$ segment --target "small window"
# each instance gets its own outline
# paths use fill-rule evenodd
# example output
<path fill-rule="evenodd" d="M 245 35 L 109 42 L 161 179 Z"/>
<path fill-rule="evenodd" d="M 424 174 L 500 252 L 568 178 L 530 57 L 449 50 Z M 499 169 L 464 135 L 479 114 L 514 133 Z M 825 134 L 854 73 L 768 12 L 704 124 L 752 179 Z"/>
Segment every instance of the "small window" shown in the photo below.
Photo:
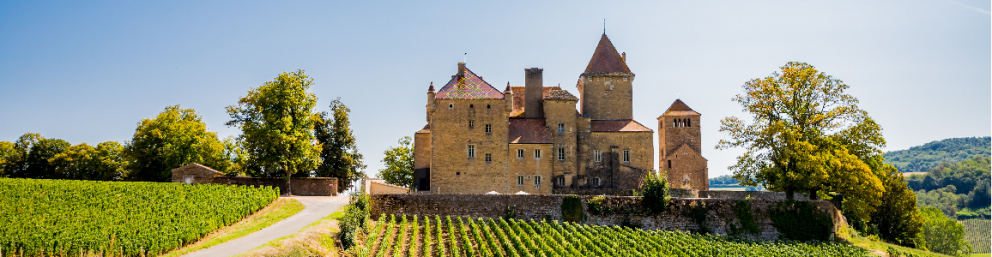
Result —
<path fill-rule="evenodd" d="M 517 178 L 517 185 L 519 186 L 523 186 L 524 184 L 524 176 L 520 175 L 518 175 Z"/>
<path fill-rule="evenodd" d="M 628 81 L 628 79 L 629 78 L 625 77 L 624 76 L 623 81 Z"/>
<path fill-rule="evenodd" d="M 667 163 L 669 165 L 667 165 L 670 170 L 672 168 L 672 164 L 671 160 L 668 160 Z"/>
<path fill-rule="evenodd" d="M 686 126 L 688 127 L 692 127 L 691 124 L 691 119 L 686 119 Z"/>
<path fill-rule="evenodd" d="M 560 160 L 565 160 L 565 148 L 558 148 L 558 152 L 557 159 Z"/>
<path fill-rule="evenodd" d="M 475 158 L 475 146 L 473 145 L 468 145 L 468 150 L 467 148 L 468 154 L 468 158 Z"/>
<path fill-rule="evenodd" d="M 190 175 L 185 175 L 184 178 L 184 183 L 189 184 L 193 184 L 194 180 L 194 176 Z"/>
<path fill-rule="evenodd" d="M 487 104 L 487 109 L 491 109 L 491 105 Z"/>
<path fill-rule="evenodd" d="M 456 172 L 456 176 L 460 176 L 460 172 Z"/>
<path fill-rule="evenodd" d="M 600 178 L 596 177 L 595 176 L 592 180 L 592 186 L 596 187 L 600 186 Z"/>
<path fill-rule="evenodd" d="M 492 155 L 487 153 L 486 155 L 485 153 L 485 161 L 488 162 L 492 162 Z"/>
<path fill-rule="evenodd" d="M 470 108 L 474 108 L 474 105 L 472 104 L 470 104 Z"/>
<path fill-rule="evenodd" d="M 629 149 L 625 149 L 624 151 L 623 149 L 623 161 L 626 162 L 630 162 L 630 151 Z"/>
<path fill-rule="evenodd" d="M 469 128 L 473 128 L 474 126 L 474 121 L 472 120 L 470 120 L 468 124 Z"/>
<path fill-rule="evenodd" d="M 485 132 L 488 133 L 492 133 L 492 126 L 490 124 L 486 124 L 485 127 Z"/>
<path fill-rule="evenodd" d="M 449 109 L 453 109 L 453 104 L 451 103 L 449 103 Z"/>
<path fill-rule="evenodd" d="M 517 158 L 521 158 L 520 159 L 524 158 L 524 151 L 525 153 L 524 149 L 517 149 Z"/>
<path fill-rule="evenodd" d="M 534 186 L 536 187 L 540 187 L 542 182 L 542 177 L 540 176 L 534 176 Z"/>
<path fill-rule="evenodd" d="M 593 152 L 594 162 L 601 162 L 602 160 L 602 155 L 600 150 L 594 150 Z"/>
<path fill-rule="evenodd" d="M 678 127 L 678 125 L 677 120 L 673 119 L 673 123 L 672 127 Z"/>
<path fill-rule="evenodd" d="M 557 182 L 559 183 L 556 183 L 560 186 L 564 186 L 565 184 L 565 177 L 563 176 L 561 176 L 557 178 Z"/>
<path fill-rule="evenodd" d="M 565 125 L 563 124 L 558 124 L 558 132 L 564 132 L 565 130 Z"/>
<path fill-rule="evenodd" d="M 541 150 L 539 149 L 535 149 L 534 154 L 534 158 L 537 159 L 541 159 Z"/>

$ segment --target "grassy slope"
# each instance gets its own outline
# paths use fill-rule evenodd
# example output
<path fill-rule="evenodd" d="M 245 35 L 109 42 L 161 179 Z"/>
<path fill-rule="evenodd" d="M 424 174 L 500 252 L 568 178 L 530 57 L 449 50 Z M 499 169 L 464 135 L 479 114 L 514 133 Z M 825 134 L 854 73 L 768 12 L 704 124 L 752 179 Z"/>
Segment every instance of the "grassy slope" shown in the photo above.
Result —
<path fill-rule="evenodd" d="M 299 231 L 291 235 L 274 240 L 239 255 L 237 256 L 335 256 L 338 254 L 336 236 L 338 231 L 337 220 L 344 215 L 343 208 L 303 228 Z"/>
<path fill-rule="evenodd" d="M 885 253 L 890 246 L 904 252 L 909 252 L 923 256 L 932 256 L 939 257 L 950 256 L 946 255 L 902 246 L 879 241 L 872 240 L 858 235 L 849 227 L 845 228 L 837 233 L 842 239 L 854 245 L 871 251 L 877 255 L 886 256 Z"/>
<path fill-rule="evenodd" d="M 269 226 L 287 218 L 303 210 L 304 206 L 295 199 L 283 198 L 279 198 L 268 206 L 243 220 L 230 226 L 221 229 L 207 236 L 193 244 L 169 253 L 162 256 L 169 257 L 179 256 L 199 250 L 207 248 L 244 236 Z"/>

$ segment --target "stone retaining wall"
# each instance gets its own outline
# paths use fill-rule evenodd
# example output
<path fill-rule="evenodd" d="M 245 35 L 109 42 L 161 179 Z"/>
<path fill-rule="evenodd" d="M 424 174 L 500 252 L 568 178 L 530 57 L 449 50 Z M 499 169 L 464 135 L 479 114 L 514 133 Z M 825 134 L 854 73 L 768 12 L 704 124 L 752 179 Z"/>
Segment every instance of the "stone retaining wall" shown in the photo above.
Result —
<path fill-rule="evenodd" d="M 336 196 L 338 192 L 337 188 L 338 182 L 338 178 L 317 177 L 319 178 L 292 178 L 291 184 L 292 186 L 292 195 L 307 196 Z M 240 177 L 214 177 L 211 183 L 217 184 L 234 185 L 263 186 L 278 187 L 281 194 L 286 194 L 287 182 L 284 178 L 262 178 Z"/>
<path fill-rule="evenodd" d="M 772 225 L 769 213 L 772 208 L 778 205 L 782 201 L 761 199 L 745 200 L 689 198 L 673 198 L 666 209 L 659 213 L 647 214 L 641 206 L 639 197 L 623 196 L 605 196 L 602 206 L 608 211 L 593 216 L 589 211 L 588 202 L 594 196 L 579 196 L 582 200 L 583 213 L 587 224 L 604 225 L 630 225 L 648 229 L 691 231 L 700 231 L 700 223 L 691 215 L 693 208 L 706 208 L 706 228 L 713 233 L 724 235 L 731 233 L 731 226 L 740 227 L 740 223 L 734 211 L 738 201 L 747 201 L 750 205 L 754 220 L 760 229 L 759 233 L 753 235 L 747 234 L 739 235 L 744 237 L 767 240 L 773 240 L 779 238 L 779 233 Z M 371 213 L 373 220 L 384 214 L 464 216 L 478 218 L 501 218 L 512 208 L 516 218 L 528 220 L 543 219 L 562 220 L 561 206 L 565 195 L 442 195 L 420 194 L 396 194 L 392 195 L 372 195 Z M 846 223 L 842 215 L 831 203 L 824 201 L 813 201 L 817 209 L 830 215 L 834 222 L 834 232 Z"/>

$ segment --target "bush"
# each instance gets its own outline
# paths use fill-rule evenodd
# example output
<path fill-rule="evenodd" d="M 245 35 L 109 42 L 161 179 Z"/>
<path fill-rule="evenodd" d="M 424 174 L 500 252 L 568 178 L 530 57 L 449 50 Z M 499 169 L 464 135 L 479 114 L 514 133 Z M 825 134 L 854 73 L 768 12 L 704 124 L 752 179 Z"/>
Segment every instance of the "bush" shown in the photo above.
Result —
<path fill-rule="evenodd" d="M 656 213 L 665 209 L 670 199 L 668 192 L 668 185 L 667 176 L 656 174 L 658 173 L 650 172 L 645 176 L 645 183 L 642 189 L 642 203 L 648 212 Z"/>
<path fill-rule="evenodd" d="M 972 249 L 971 245 L 964 241 L 964 227 L 958 221 L 951 219 L 944 215 L 939 209 L 932 207 L 925 207 L 920 210 L 924 220 L 923 229 L 923 233 L 929 249 L 934 252 L 952 255 L 960 255 L 970 253 Z"/>
<path fill-rule="evenodd" d="M 587 202 L 589 211 L 590 214 L 595 215 L 599 215 L 604 213 L 608 211 L 609 210 L 604 209 L 603 202 L 605 201 L 605 197 L 600 196 L 598 197 L 594 197 Z"/>
<path fill-rule="evenodd" d="M 567 195 L 563 200 L 561 208 L 562 214 L 562 220 L 569 222 L 583 222 L 584 218 L 581 198 L 575 195 Z"/>
<path fill-rule="evenodd" d="M 811 202 L 789 200 L 781 203 L 770 211 L 772 224 L 781 234 L 781 238 L 804 241 L 813 240 L 824 241 L 828 241 L 833 228 L 833 220 L 828 214 L 818 211 L 816 206 Z"/>
<path fill-rule="evenodd" d="M 339 226 L 341 230 L 338 235 L 344 249 L 345 251 L 355 245 L 357 236 L 361 230 L 368 227 L 368 221 L 370 214 L 370 197 L 362 191 L 352 192 L 350 196 L 350 203 L 344 209 L 345 214 L 339 221 Z"/>

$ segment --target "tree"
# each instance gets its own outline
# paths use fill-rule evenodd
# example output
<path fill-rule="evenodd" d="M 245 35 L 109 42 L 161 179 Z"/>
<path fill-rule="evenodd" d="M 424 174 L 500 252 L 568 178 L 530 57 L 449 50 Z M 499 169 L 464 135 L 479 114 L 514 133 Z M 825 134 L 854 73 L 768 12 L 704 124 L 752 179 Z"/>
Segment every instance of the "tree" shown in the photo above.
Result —
<path fill-rule="evenodd" d="M 314 132 L 317 140 L 322 146 L 320 154 L 321 164 L 314 172 L 316 176 L 325 177 L 337 177 L 339 182 L 339 191 L 344 191 L 356 180 L 363 177 L 366 166 L 363 162 L 363 155 L 359 153 L 355 138 L 350 127 L 350 109 L 341 102 L 339 97 L 330 103 L 331 114 L 324 112 L 319 113 L 318 118 L 315 123 Z"/>
<path fill-rule="evenodd" d="M 91 180 L 102 180 L 107 181 L 122 180 L 126 174 L 125 169 L 127 162 L 123 156 L 123 146 L 113 141 L 109 141 L 98 144 L 96 148 L 84 143 L 72 146 L 48 160 L 54 167 L 53 178 L 64 179 Z"/>
<path fill-rule="evenodd" d="M 743 186 L 754 186 L 763 182 L 765 187 L 773 191 L 783 191 L 791 200 L 795 191 L 807 192 L 811 198 L 829 197 L 833 194 L 844 195 L 845 211 L 854 212 L 855 216 L 869 221 L 868 215 L 878 203 L 884 188 L 872 169 L 864 162 L 870 158 L 881 155 L 885 142 L 881 135 L 881 127 L 857 106 L 858 100 L 844 92 L 849 86 L 805 63 L 789 62 L 777 72 L 763 79 L 753 79 L 742 85 L 745 93 L 736 95 L 732 100 L 742 105 L 743 111 L 752 115 L 752 123 L 748 124 L 741 118 L 729 117 L 722 120 L 720 131 L 728 134 L 730 139 L 721 139 L 716 149 L 726 149 L 740 147 L 746 150 L 730 168 Z"/>
<path fill-rule="evenodd" d="M 314 127 L 317 116 L 313 111 L 317 99 L 315 95 L 306 91 L 313 85 L 313 80 L 306 75 L 302 69 L 291 73 L 282 72 L 272 81 L 266 82 L 260 87 L 249 90 L 248 95 L 240 99 L 237 105 L 225 107 L 231 119 L 226 125 L 239 127 L 242 131 L 241 141 L 251 163 L 258 166 L 260 174 L 271 176 L 282 173 L 287 180 L 287 193 L 292 194 L 290 176 L 299 172 L 306 172 L 316 168 L 319 162 L 319 153 L 322 146 L 316 142 L 314 135 Z"/>
<path fill-rule="evenodd" d="M 901 173 L 892 165 L 885 164 L 881 169 L 883 171 L 882 182 L 885 187 L 885 192 L 882 197 L 881 204 L 871 216 L 876 218 L 869 223 L 877 228 L 881 237 L 901 245 L 919 248 L 926 249 L 926 242 L 922 234 L 923 219 L 917 207 L 915 193 L 910 189 Z"/>
<path fill-rule="evenodd" d="M 131 172 L 128 177 L 129 180 L 166 182 L 171 180 L 171 170 L 190 163 L 198 163 L 222 172 L 227 171 L 231 165 L 230 161 L 224 158 L 224 147 L 218 138 L 215 132 L 208 132 L 200 116 L 192 109 L 183 109 L 178 105 L 167 107 L 153 119 L 144 119 L 139 123 L 131 140 L 124 148 L 124 153 L 128 161 L 128 168 Z"/>
<path fill-rule="evenodd" d="M 925 207 L 920 210 L 924 221 L 923 232 L 929 250 L 934 252 L 957 256 L 970 253 L 972 246 L 963 240 L 964 234 L 964 228 L 962 224 L 955 220 L 951 219 L 944 215 L 939 209 L 932 207 Z"/>
<path fill-rule="evenodd" d="M 8 177 L 14 172 L 13 170 L 20 167 L 20 152 L 14 143 L 6 141 L 0 141 L 0 177 Z"/>
<path fill-rule="evenodd" d="M 49 162 L 50 159 L 70 148 L 71 144 L 66 141 L 59 139 L 49 139 L 38 136 L 38 140 L 32 143 L 24 160 L 22 178 L 49 179 L 57 179 L 62 178 L 55 172 L 55 165 Z"/>
<path fill-rule="evenodd" d="M 414 158 L 413 149 L 410 145 L 412 140 L 409 136 L 405 136 L 398 141 L 399 146 L 388 148 L 384 153 L 385 155 L 382 162 L 386 164 L 386 168 L 379 170 L 381 178 L 388 183 L 405 187 L 413 187 Z"/>

